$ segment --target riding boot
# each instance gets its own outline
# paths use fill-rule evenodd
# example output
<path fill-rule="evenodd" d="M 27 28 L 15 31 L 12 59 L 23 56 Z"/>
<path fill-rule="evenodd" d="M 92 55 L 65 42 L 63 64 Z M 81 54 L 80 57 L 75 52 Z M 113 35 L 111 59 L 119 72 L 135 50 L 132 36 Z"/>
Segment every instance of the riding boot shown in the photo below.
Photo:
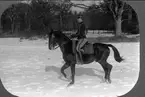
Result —
<path fill-rule="evenodd" d="M 83 62 L 82 55 L 80 51 L 79 52 L 80 62 L 82 66 Z"/>
<path fill-rule="evenodd" d="M 78 53 L 76 53 L 76 60 L 77 64 L 80 64 L 80 59 Z"/>

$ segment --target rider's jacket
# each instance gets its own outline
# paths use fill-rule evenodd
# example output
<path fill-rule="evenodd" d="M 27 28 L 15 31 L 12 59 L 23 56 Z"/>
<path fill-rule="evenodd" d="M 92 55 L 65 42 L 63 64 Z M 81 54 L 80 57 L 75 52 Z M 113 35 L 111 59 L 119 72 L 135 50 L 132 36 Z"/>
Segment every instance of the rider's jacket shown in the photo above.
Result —
<path fill-rule="evenodd" d="M 79 22 L 78 29 L 76 35 L 78 38 L 79 39 L 86 38 L 86 33 L 85 32 L 86 28 L 84 23 L 82 21 L 80 24 Z"/>

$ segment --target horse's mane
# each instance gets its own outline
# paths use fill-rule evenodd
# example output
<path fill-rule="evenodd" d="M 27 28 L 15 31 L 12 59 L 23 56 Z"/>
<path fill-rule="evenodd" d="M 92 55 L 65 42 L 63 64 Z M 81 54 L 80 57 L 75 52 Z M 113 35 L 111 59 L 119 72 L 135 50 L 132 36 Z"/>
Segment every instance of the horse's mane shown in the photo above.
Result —
<path fill-rule="evenodd" d="M 68 41 L 70 41 L 70 39 L 63 33 L 61 32 L 63 31 L 54 31 L 55 35 L 57 35 L 57 36 L 62 38 L 62 37 Z"/>

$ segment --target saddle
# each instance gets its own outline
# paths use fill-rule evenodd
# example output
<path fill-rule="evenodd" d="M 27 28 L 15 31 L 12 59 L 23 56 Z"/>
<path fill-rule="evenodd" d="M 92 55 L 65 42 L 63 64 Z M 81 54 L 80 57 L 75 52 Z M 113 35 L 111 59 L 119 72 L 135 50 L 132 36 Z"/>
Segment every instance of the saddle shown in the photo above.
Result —
<path fill-rule="evenodd" d="M 87 41 L 81 49 L 83 49 L 82 55 L 83 54 L 94 54 L 93 44 L 92 44 L 88 42 Z"/>
<path fill-rule="evenodd" d="M 93 44 L 92 44 L 87 41 L 81 49 L 82 51 L 83 49 L 83 53 L 81 50 L 82 57 L 83 55 L 84 54 L 94 54 Z M 76 49 L 77 40 L 73 40 L 73 41 L 75 44 L 74 49 L 73 47 L 73 52 L 77 54 L 76 55 L 77 64 L 81 64 L 82 65 L 84 63 L 81 63 L 79 54 L 78 53 Z"/>
<path fill-rule="evenodd" d="M 84 54 L 94 54 L 94 51 L 93 44 L 88 42 L 88 40 L 81 49 L 82 49 L 81 53 Z M 77 44 L 76 40 L 72 40 L 75 42 L 75 48 L 74 52 L 77 52 L 76 48 L 76 44 Z M 82 53 L 82 51 L 83 51 L 83 52 Z"/>

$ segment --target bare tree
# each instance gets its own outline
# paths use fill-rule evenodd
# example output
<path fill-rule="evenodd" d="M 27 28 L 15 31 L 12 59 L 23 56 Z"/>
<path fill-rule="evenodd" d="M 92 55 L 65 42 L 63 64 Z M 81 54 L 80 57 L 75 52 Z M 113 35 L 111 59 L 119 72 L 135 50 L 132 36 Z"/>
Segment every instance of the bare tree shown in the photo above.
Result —
<path fill-rule="evenodd" d="M 8 15 L 11 21 L 11 34 L 15 33 L 14 32 L 15 26 L 15 22 L 17 18 L 18 14 L 16 12 L 16 6 L 13 4 L 12 4 L 9 9 Z"/>
<path fill-rule="evenodd" d="M 51 0 L 48 2 L 45 0 L 32 0 L 31 4 L 30 5 L 30 10 L 28 12 L 28 17 L 27 17 L 29 25 L 29 29 L 31 29 L 31 20 L 35 20 L 39 22 L 36 22 L 44 29 L 42 30 L 47 30 L 48 26 L 52 20 L 54 12 L 53 7 L 54 9 L 54 2 L 56 1 L 51 1 Z"/>
<path fill-rule="evenodd" d="M 58 17 L 59 21 L 59 28 L 61 31 L 64 27 L 68 18 L 69 18 L 70 15 L 71 17 L 70 8 L 72 7 L 72 3 L 71 5 L 70 1 L 66 0 L 64 1 L 60 1 L 56 3 L 54 7 L 54 11 L 56 14 L 56 15 L 60 16 Z"/>
<path fill-rule="evenodd" d="M 108 11 L 112 13 L 115 23 L 115 35 L 118 36 L 122 36 L 122 28 L 121 30 L 122 26 L 122 22 L 126 20 L 129 20 L 131 18 L 132 14 L 130 14 L 128 19 L 123 19 L 122 17 L 124 12 L 127 11 L 131 10 L 131 7 L 127 5 L 125 1 L 123 0 L 104 0 L 104 3 L 100 5 L 100 8 L 102 8 L 102 11 L 106 11 L 107 12 Z"/>

